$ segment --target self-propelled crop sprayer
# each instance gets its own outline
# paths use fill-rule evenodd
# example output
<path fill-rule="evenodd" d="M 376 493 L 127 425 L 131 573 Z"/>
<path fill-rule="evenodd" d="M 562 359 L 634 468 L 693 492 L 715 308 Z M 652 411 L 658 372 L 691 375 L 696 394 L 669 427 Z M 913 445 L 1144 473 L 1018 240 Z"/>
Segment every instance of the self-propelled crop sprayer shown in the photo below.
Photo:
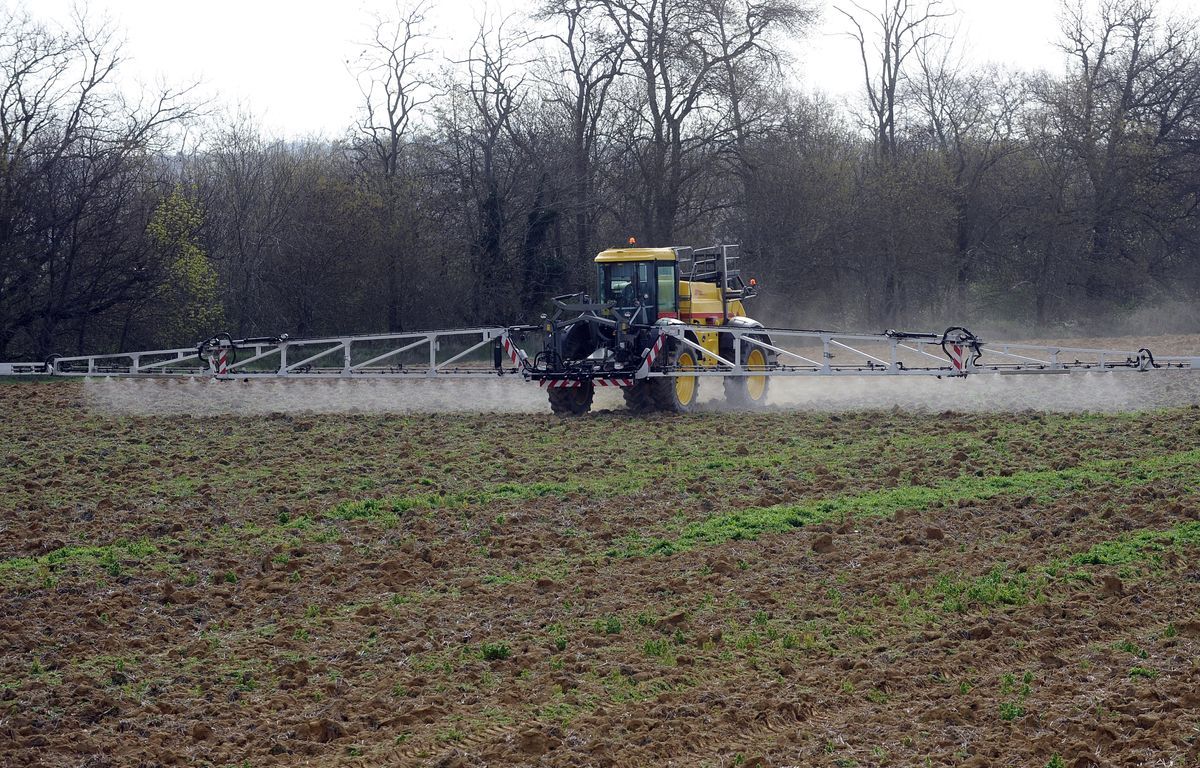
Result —
<path fill-rule="evenodd" d="M 1068 374 L 1074 372 L 1200 370 L 1200 356 L 1156 356 L 1147 349 L 1121 350 L 1075 348 L 984 341 L 963 327 L 952 327 L 941 333 L 889 332 L 862 334 L 766 327 L 746 315 L 744 302 L 757 294 L 755 280 L 744 281 L 737 266 L 738 246 L 644 248 L 631 246 L 602 251 L 596 258 L 598 281 L 596 299 L 581 293 L 554 298 L 554 313 L 531 325 L 293 339 L 286 336 L 236 339 L 224 333 L 187 348 L 69 357 L 56 356 L 43 363 L 0 363 L 0 374 L 17 375 L 182 377 L 210 376 L 220 380 L 246 380 L 265 377 L 436 378 L 516 375 L 545 387 L 554 413 L 577 416 L 590 410 L 596 387 L 620 387 L 628 408 L 636 414 L 654 411 L 687 412 L 696 405 L 703 380 L 721 378 L 726 399 L 737 407 L 754 408 L 766 404 L 771 378 L 807 376 L 927 376 L 957 378 L 978 374 Z"/>

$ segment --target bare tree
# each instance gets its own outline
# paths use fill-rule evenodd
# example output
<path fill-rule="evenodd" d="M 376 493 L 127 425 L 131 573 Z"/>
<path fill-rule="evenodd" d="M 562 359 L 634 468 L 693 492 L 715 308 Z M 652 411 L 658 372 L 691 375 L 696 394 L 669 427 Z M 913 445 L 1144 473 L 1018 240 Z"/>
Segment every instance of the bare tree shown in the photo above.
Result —
<path fill-rule="evenodd" d="M 730 127 L 730 141 L 726 142 L 722 166 L 729 168 L 734 183 L 728 185 L 736 197 L 731 201 L 743 222 L 739 229 L 739 239 L 747 253 L 763 256 L 764 233 L 759 227 L 746 225 L 747 214 L 758 204 L 762 194 L 763 172 L 759 149 L 765 147 L 767 135 L 788 117 L 786 110 L 781 109 L 788 58 L 780 45 L 760 45 L 738 58 L 728 55 L 737 44 L 741 20 L 727 8 L 720 8 L 716 16 L 716 37 L 725 62 L 717 86 L 723 106 L 727 111 L 721 121 Z M 798 4 L 788 8 L 788 12 L 779 18 L 777 32 L 793 37 L 803 34 L 817 15 L 812 7 Z M 721 198 L 731 195 L 727 191 Z"/>
<path fill-rule="evenodd" d="M 225 282 L 226 312 L 231 322 L 230 330 L 241 336 L 277 332 L 276 319 L 262 310 L 272 306 L 270 267 L 287 240 L 303 190 L 300 149 L 284 142 L 265 140 L 259 127 L 248 115 L 235 115 L 210 129 L 211 138 L 204 152 L 197 152 L 185 169 L 201 196 L 206 217 L 206 236 L 211 254 Z"/>
<path fill-rule="evenodd" d="M 470 277 L 470 301 L 474 317 L 496 319 L 513 314 L 516 297 L 500 295 L 494 290 L 495 274 L 520 274 L 513 263 L 514 241 L 518 236 L 510 204 L 514 202 L 519 162 L 513 157 L 515 122 L 528 92 L 526 62 L 518 57 L 527 40 L 509 32 L 507 18 L 494 23 L 485 17 L 464 61 L 456 62 L 464 68 L 465 79 L 455 82 L 443 122 L 449 136 L 444 150 L 449 168 L 461 193 L 458 200 L 470 206 L 462 218 L 467 230 L 465 241 L 469 253 L 467 267 Z"/>
<path fill-rule="evenodd" d="M 424 65 L 431 60 L 432 54 L 425 44 L 427 37 L 424 28 L 430 0 L 420 0 L 407 9 L 397 3 L 394 18 L 377 18 L 371 40 L 356 61 L 358 82 L 362 97 L 362 115 L 357 125 L 359 130 L 366 139 L 372 159 L 387 178 L 395 178 L 398 172 L 403 143 L 420 108 L 433 100 L 435 93 Z"/>
<path fill-rule="evenodd" d="M 961 316 L 968 310 L 968 289 L 974 278 L 974 271 L 990 238 L 1012 211 L 997 200 L 991 175 L 996 166 L 1022 148 L 1015 139 L 1018 119 L 1028 94 L 1024 80 L 992 67 L 968 70 L 953 43 L 929 39 L 919 45 L 915 52 L 917 71 L 908 81 L 910 96 L 922 124 L 917 127 L 929 140 L 949 171 L 949 190 L 955 214 L 953 306 Z"/>
<path fill-rule="evenodd" d="M 604 28 L 591 0 L 546 0 L 540 16 L 559 25 L 546 36 L 560 45 L 560 55 L 552 60 L 553 76 L 547 81 L 548 99 L 564 114 L 570 132 L 571 194 L 575 247 L 579 258 L 587 257 L 593 249 L 593 232 L 600 205 L 594 194 L 598 146 L 603 137 L 600 129 L 610 118 L 608 114 L 610 89 L 622 70 L 621 42 L 611 31 Z"/>
<path fill-rule="evenodd" d="M 358 128 L 365 142 L 360 145 L 366 181 L 381 200 L 381 250 L 386 287 L 386 320 L 389 331 L 398 331 L 404 327 L 404 305 L 407 286 L 402 284 L 403 275 L 408 271 L 408 254 L 415 249 L 419 231 L 414 225 L 411 208 L 404 199 L 402 166 L 405 142 L 411 132 L 414 116 L 436 95 L 426 71 L 432 52 L 427 48 L 424 28 L 430 0 L 419 0 L 407 8 L 397 3 L 393 18 L 377 18 L 371 39 L 355 63 L 363 106 Z"/>
<path fill-rule="evenodd" d="M 907 64 L 914 52 L 930 39 L 942 35 L 935 23 L 951 14 L 941 10 L 942 0 L 927 0 L 916 6 L 912 0 L 878 0 L 874 10 L 854 0 L 834 8 L 849 20 L 851 30 L 847 33 L 859 48 L 875 165 L 862 170 L 861 207 L 871 215 L 862 222 L 859 233 L 862 238 L 858 258 L 862 263 L 864 294 L 870 297 L 874 320 L 892 325 L 909 302 L 907 283 L 929 276 L 928 265 L 939 255 L 942 226 L 928 227 L 927 237 L 912 229 L 913 211 L 923 207 L 931 216 L 937 213 L 938 178 L 929 176 L 925 158 L 900 155 L 900 143 L 904 88 L 909 76 Z"/>
<path fill-rule="evenodd" d="M 667 243 L 673 241 L 681 200 L 688 185 L 704 170 L 699 158 L 733 134 L 727 122 L 702 117 L 713 110 L 720 80 L 729 64 L 767 45 L 772 31 L 790 28 L 803 13 L 802 6 L 792 0 L 718 0 L 691 3 L 684 0 L 594 0 L 607 14 L 621 40 L 630 68 L 640 81 L 642 100 L 629 106 L 640 120 L 642 130 L 637 157 L 646 200 L 641 212 L 641 233 L 648 242 Z"/>
<path fill-rule="evenodd" d="M 1185 254 L 1166 242 L 1153 258 L 1141 233 L 1147 224 L 1160 238 L 1178 230 L 1177 224 L 1196 211 L 1194 200 L 1184 189 L 1172 184 L 1177 193 L 1164 199 L 1155 193 L 1168 189 L 1154 181 L 1176 173 L 1182 167 L 1194 168 L 1200 152 L 1194 140 L 1200 103 L 1200 89 L 1195 82 L 1200 71 L 1200 42 L 1195 23 L 1160 19 L 1155 3 L 1144 0 L 1104 0 L 1094 16 L 1081 5 L 1064 5 L 1061 48 L 1073 64 L 1069 79 L 1042 96 L 1055 114 L 1063 139 L 1087 174 L 1085 194 L 1088 209 L 1086 270 L 1081 270 L 1083 295 L 1091 302 L 1102 299 L 1126 300 L 1143 290 L 1126 276 L 1129 262 L 1143 259 L 1135 271 L 1146 279 L 1158 272 L 1168 280 Z"/>
<path fill-rule="evenodd" d="M 931 38 L 941 35 L 934 22 L 953 14 L 943 10 L 942 0 L 928 0 L 918 5 L 910 0 L 880 0 L 881 10 L 871 10 L 854 0 L 845 5 L 838 5 L 834 8 L 849 20 L 853 28 L 848 34 L 858 43 L 863 71 L 865 91 L 872 121 L 871 127 L 880 157 L 887 158 L 896 153 L 899 99 L 906 74 L 905 63 L 915 50 Z"/>
<path fill-rule="evenodd" d="M 164 149 L 168 129 L 195 113 L 186 100 L 188 90 L 165 89 L 130 100 L 114 88 L 113 75 L 124 59 L 110 25 L 94 25 L 80 13 L 70 29 L 58 30 L 32 20 L 28 15 L 0 9 L 0 354 L 20 332 L 35 354 L 48 354 L 65 323 L 76 326 L 79 345 L 87 338 L 88 322 L 128 300 L 157 275 L 147 249 L 139 242 L 150 208 L 135 209 L 127 203 L 158 183 L 145 162 L 148 154 Z"/>

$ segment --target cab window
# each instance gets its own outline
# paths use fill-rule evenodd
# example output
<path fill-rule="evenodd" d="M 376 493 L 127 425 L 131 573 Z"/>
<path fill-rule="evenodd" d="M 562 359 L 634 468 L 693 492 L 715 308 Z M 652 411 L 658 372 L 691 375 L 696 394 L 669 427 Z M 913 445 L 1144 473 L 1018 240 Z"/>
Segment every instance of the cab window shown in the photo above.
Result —
<path fill-rule="evenodd" d="M 674 313 L 678 312 L 677 299 L 677 289 L 676 266 L 673 262 L 656 265 L 657 275 L 657 290 L 658 302 L 657 306 L 659 314 L 668 313 Z"/>
<path fill-rule="evenodd" d="M 632 290 L 636 275 L 633 263 L 602 264 L 599 269 L 600 275 L 600 302 L 616 302 L 619 306 L 627 289 Z"/>
<path fill-rule="evenodd" d="M 620 262 L 600 265 L 600 298 L 602 302 L 614 301 L 619 308 L 632 308 L 639 304 L 653 306 L 655 298 L 655 285 L 651 278 L 651 264 L 647 262 Z"/>

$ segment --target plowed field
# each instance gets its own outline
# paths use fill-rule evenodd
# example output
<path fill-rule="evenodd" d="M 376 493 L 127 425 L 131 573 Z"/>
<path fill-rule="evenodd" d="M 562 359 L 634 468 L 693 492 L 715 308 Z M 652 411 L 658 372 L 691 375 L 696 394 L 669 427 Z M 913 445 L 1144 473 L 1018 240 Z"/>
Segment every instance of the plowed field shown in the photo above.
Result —
<path fill-rule="evenodd" d="M 575 766 L 1194 765 L 1200 751 L 1200 411 L 1189 405 L 1145 413 L 772 412 L 630 419 L 620 409 L 566 422 L 541 414 L 122 415 L 89 407 L 82 383 L 0 383 L 0 766 L 303 765 Z"/>

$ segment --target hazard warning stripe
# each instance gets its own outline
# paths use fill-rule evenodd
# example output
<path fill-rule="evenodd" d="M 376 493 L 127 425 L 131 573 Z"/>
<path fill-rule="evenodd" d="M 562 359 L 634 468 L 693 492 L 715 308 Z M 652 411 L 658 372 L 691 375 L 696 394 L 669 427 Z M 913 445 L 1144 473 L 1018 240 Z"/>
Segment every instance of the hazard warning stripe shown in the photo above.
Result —
<path fill-rule="evenodd" d="M 579 387 L 583 386 L 586 382 L 581 380 L 571 380 L 565 379 L 553 380 L 543 379 L 538 382 L 540 387 L 545 388 L 566 388 Z M 629 387 L 634 385 L 634 379 L 630 378 L 601 378 L 591 380 L 594 385 L 600 387 Z"/>
<path fill-rule="evenodd" d="M 527 359 L 527 354 L 513 343 L 508 336 L 503 336 L 503 346 L 506 353 L 515 365 L 521 366 Z"/>
<path fill-rule="evenodd" d="M 662 351 L 665 341 L 665 336 L 660 333 L 651 347 L 644 353 L 645 357 L 643 363 L 638 372 L 639 374 L 648 373 L 650 369 L 653 365 L 657 357 Z"/>
<path fill-rule="evenodd" d="M 950 345 L 950 357 L 952 365 L 954 369 L 960 371 L 964 370 L 966 363 L 966 350 L 963 345 L 955 344 Z"/>
<path fill-rule="evenodd" d="M 214 355 L 210 353 L 207 359 L 214 376 L 224 376 L 228 375 L 228 350 L 222 347 L 218 354 Z"/>

